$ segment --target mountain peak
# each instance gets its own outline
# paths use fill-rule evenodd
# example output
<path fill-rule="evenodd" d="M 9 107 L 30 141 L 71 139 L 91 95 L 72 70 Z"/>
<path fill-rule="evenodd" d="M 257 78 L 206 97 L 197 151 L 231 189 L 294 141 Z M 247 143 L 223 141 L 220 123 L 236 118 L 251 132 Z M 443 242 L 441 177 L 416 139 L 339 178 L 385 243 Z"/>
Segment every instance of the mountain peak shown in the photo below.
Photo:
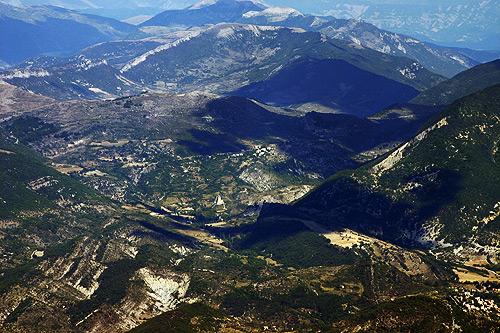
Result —
<path fill-rule="evenodd" d="M 252 11 L 248 12 L 243 15 L 244 18 L 265 17 L 267 18 L 269 22 L 279 22 L 284 21 L 292 17 L 304 17 L 304 14 L 292 8 L 286 7 L 271 7 L 261 11 Z"/>

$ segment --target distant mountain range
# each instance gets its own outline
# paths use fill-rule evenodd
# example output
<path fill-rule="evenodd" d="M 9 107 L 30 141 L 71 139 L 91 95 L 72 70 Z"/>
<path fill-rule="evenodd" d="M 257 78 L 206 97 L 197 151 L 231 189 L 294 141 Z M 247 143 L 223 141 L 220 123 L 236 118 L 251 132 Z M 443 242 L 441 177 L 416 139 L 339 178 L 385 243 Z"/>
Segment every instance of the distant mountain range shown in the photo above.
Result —
<path fill-rule="evenodd" d="M 499 15 L 498 11 L 499 5 L 498 0 L 450 1 L 409 3 L 404 1 L 371 1 L 355 0 L 339 3 L 332 0 L 316 1 L 280 0 L 269 0 L 265 2 L 271 6 L 283 6 L 295 8 L 302 12 L 325 16 L 330 16 L 340 19 L 348 19 L 359 18 L 375 25 L 379 28 L 404 34 L 426 41 L 432 41 L 448 46 L 454 46 L 481 49 L 498 49 L 500 34 L 498 19 Z M 193 5 L 197 1 L 149 0 L 140 1 L 134 0 L 108 1 L 52 0 L 3 0 L 2 2 L 13 5 L 51 5 L 64 7 L 68 9 L 83 10 L 89 13 L 121 19 L 125 19 L 138 15 L 149 15 L 153 16 L 164 10 L 183 9 Z M 202 4 L 210 4 L 215 1 L 203 1 Z"/>
<path fill-rule="evenodd" d="M 121 68 L 122 73 L 133 80 L 141 80 L 144 84 L 158 86 L 169 85 L 186 90 L 193 90 L 203 82 L 205 89 L 216 91 L 230 91 L 246 80 L 250 82 L 260 81 L 269 77 L 279 71 L 291 61 L 303 57 L 311 57 L 319 59 L 343 59 L 362 69 L 378 74 L 419 89 L 424 89 L 443 78 L 434 75 L 413 61 L 403 58 L 388 56 L 366 48 L 360 48 L 338 40 L 330 39 L 323 35 L 294 28 L 282 28 L 264 27 L 242 24 L 219 24 L 202 31 L 196 32 L 171 44 L 163 45 L 131 61 Z"/>
<path fill-rule="evenodd" d="M 30 58 L 11 70 L 0 73 L 1 79 L 18 87 L 60 100 L 80 98 L 92 99 L 113 98 L 153 90 L 181 93 L 197 90 L 254 98 L 262 102 L 303 111 L 342 112 L 366 117 L 393 103 L 404 103 L 416 97 L 418 93 L 441 82 L 444 78 L 433 74 L 425 69 L 451 76 L 479 63 L 461 52 L 426 44 L 410 37 L 382 30 L 360 20 L 345 20 L 305 15 L 291 8 L 279 7 L 266 8 L 255 1 L 219 0 L 201 2 L 182 10 L 167 10 L 148 21 L 138 28 L 112 20 L 85 15 L 54 7 L 16 7 L 1 5 L 7 15 L 33 29 L 37 20 L 43 20 L 58 33 L 46 33 L 44 37 L 57 40 L 62 29 L 57 29 L 58 18 L 67 15 L 89 28 L 94 24 L 97 37 L 113 40 L 96 44 L 82 50 L 69 58 L 42 56 Z M 140 36 L 150 32 L 152 36 L 133 40 L 114 40 L 126 36 Z M 65 53 L 83 47 L 64 43 Z M 162 27 L 171 28 L 169 33 L 153 33 Z M 216 23 L 225 20 L 236 20 L 242 23 Z M 204 26 L 181 30 L 190 24 Z M 21 57 L 22 52 L 15 51 L 16 56 Z"/>
<path fill-rule="evenodd" d="M 482 1 L 448 1 L 436 3 L 428 1 L 417 4 L 405 2 L 350 1 L 339 4 L 330 0 L 322 1 L 270 0 L 265 3 L 274 6 L 283 6 L 295 8 L 305 13 L 349 19 L 354 18 L 359 18 L 374 24 L 380 28 L 405 34 L 429 41 L 442 42 L 449 46 L 457 46 L 477 48 L 498 48 L 498 21 L 496 21 L 498 4 L 496 0 Z M 183 0 L 179 1 L 168 0 L 164 1 L 150 0 L 145 1 L 123 0 L 114 2 L 108 1 L 48 0 L 3 0 L 2 2 L 13 5 L 53 5 L 75 10 L 82 10 L 88 13 L 111 17 L 118 19 L 125 19 L 138 15 L 155 15 L 164 10 L 174 10 L 186 8 L 193 5 L 196 1 Z M 468 33 L 463 33 L 465 26 Z"/>
<path fill-rule="evenodd" d="M 329 38 L 317 32 L 307 32 L 298 28 L 264 27 L 242 24 L 219 24 L 207 29 L 174 34 L 163 37 L 163 43 L 158 39 L 138 41 L 104 43 L 88 49 L 62 63 L 45 58 L 34 59 L 24 63 L 25 68 L 18 68 L 0 73 L 0 78 L 9 83 L 40 94 L 61 100 L 77 98 L 107 98 L 140 92 L 144 90 L 161 90 L 179 93 L 201 90 L 217 93 L 225 92 L 258 99 L 281 106 L 295 104 L 318 103 L 335 110 L 363 116 L 373 114 L 389 104 L 408 101 L 417 95 L 419 90 L 423 90 L 445 79 L 428 71 L 419 64 L 409 59 L 387 55 L 360 46 Z M 290 86 L 277 85 L 265 96 L 258 92 L 265 86 L 290 75 L 298 77 L 309 77 L 305 82 L 315 83 L 297 87 L 295 81 L 282 83 Z M 319 89 L 321 74 L 324 69 L 337 79 Z M 301 89 L 301 93 L 288 102 L 284 97 L 276 99 L 282 92 L 285 96 L 293 94 L 294 89 Z M 380 89 L 366 101 L 368 88 L 374 84 Z M 257 84 L 240 91 L 236 90 L 253 83 Z M 154 49 L 141 53 L 158 43 Z M 318 61 L 338 59 L 343 61 Z M 365 81 L 355 77 L 362 75 Z"/>
<path fill-rule="evenodd" d="M 200 26 L 208 23 L 215 24 L 225 22 L 235 22 L 249 24 L 271 26 L 296 27 L 311 31 L 321 32 L 330 37 L 344 40 L 365 46 L 387 54 L 408 57 L 417 61 L 433 72 L 450 77 L 479 63 L 463 53 L 440 47 L 426 44 L 414 38 L 379 29 L 373 25 L 357 19 L 348 20 L 305 15 L 296 10 L 286 7 L 274 7 L 266 8 L 258 6 L 251 2 L 238 2 L 234 0 L 225 0 L 216 2 L 209 2 L 203 5 L 195 6 L 182 10 L 166 11 L 141 24 L 141 31 L 155 31 L 152 27 L 164 26 L 170 29 L 184 29 L 190 26 Z"/>
<path fill-rule="evenodd" d="M 496 0 L 474 1 L 433 2 L 409 4 L 374 4 L 369 2 L 357 1 L 338 3 L 331 1 L 326 3 L 321 11 L 322 15 L 331 15 L 338 18 L 360 18 L 375 25 L 379 28 L 410 35 L 415 37 L 449 46 L 455 46 L 479 49 L 489 49 L 498 50 L 500 46 L 500 2 Z"/>
<path fill-rule="evenodd" d="M 104 0 L 100 1 L 96 0 L 2 0 L 1 2 L 16 6 L 22 5 L 37 6 L 47 5 L 60 7 L 81 12 L 108 17 L 120 20 L 127 19 L 139 15 L 149 15 L 153 16 L 167 9 L 181 9 L 192 5 L 196 1 L 182 0 L 120 0 L 116 1 L 108 0 Z"/>
<path fill-rule="evenodd" d="M 192 26 L 201 26 L 207 24 L 215 24 L 223 22 L 235 22 L 242 17 L 243 14 L 252 11 L 257 11 L 262 10 L 266 7 L 256 1 L 244 0 L 219 0 L 217 1 L 202 1 L 190 7 L 183 10 L 167 10 L 155 16 L 151 19 L 141 24 L 141 26 L 173 26 L 182 27 L 182 29 L 188 28 Z"/>
<path fill-rule="evenodd" d="M 218 1 L 204 1 L 180 10 L 167 10 L 142 23 L 138 28 L 108 19 L 73 13 L 71 14 L 76 26 L 71 29 L 61 29 L 60 24 L 70 24 L 66 21 L 45 21 L 43 29 L 37 29 L 24 21 L 29 36 L 13 40 L 11 35 L 7 34 L 3 36 L 7 44 L 12 43 L 14 48 L 4 48 L 4 52 L 0 56 L 0 66 L 7 68 L 31 56 L 49 55 L 56 56 L 68 56 L 75 53 L 85 47 L 105 41 L 120 39 L 137 39 L 185 30 L 193 26 L 200 26 L 225 22 L 237 22 L 258 25 L 297 27 L 310 31 L 320 32 L 330 37 L 346 40 L 388 54 L 412 58 L 433 72 L 450 77 L 485 60 L 489 60 L 496 55 L 464 50 L 456 51 L 438 46 L 423 43 L 414 38 L 379 29 L 372 25 L 359 20 L 346 20 L 305 15 L 293 9 L 284 7 L 267 7 L 254 1 L 220 0 Z M 4 21 L 6 31 L 23 31 L 8 25 L 22 24 L 15 20 L 41 20 L 44 15 L 48 17 L 60 17 L 71 12 L 60 9 L 45 7 L 35 8 L 25 7 L 21 8 L 2 5 L 5 15 L 15 17 L 14 21 Z M 16 41 L 32 38 L 38 36 L 34 43 L 20 43 Z M 81 34 L 87 38 L 73 38 L 73 33 L 77 33 L 80 29 L 84 29 Z M 65 42 L 65 38 L 72 41 Z"/>
<path fill-rule="evenodd" d="M 445 76 L 450 77 L 466 69 L 478 64 L 478 62 L 463 54 L 446 48 L 429 45 L 411 37 L 380 29 L 357 18 L 348 20 L 306 15 L 290 8 L 282 7 L 272 7 L 263 11 L 246 13 L 238 22 L 261 25 L 299 27 L 309 31 L 318 31 L 332 38 L 340 39 L 367 47 L 383 53 L 410 58 L 420 63 L 429 70 Z"/>
<path fill-rule="evenodd" d="M 5 46 L 0 49 L 0 60 L 6 65 L 12 66 L 30 57 L 45 54 L 55 56 L 69 56 L 89 46 L 99 43 L 118 39 L 133 31 L 135 27 L 131 25 L 112 19 L 79 13 L 58 7 L 43 6 L 39 7 L 15 7 L 0 3 L 0 43 Z"/>

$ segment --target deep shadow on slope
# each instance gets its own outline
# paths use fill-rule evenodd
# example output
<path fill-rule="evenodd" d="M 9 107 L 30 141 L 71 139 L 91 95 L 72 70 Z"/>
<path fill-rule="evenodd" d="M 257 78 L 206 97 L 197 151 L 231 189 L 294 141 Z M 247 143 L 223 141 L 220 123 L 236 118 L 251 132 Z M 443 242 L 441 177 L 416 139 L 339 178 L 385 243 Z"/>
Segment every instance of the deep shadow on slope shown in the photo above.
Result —
<path fill-rule="evenodd" d="M 318 103 L 327 106 L 338 105 L 343 112 L 362 117 L 371 115 L 388 105 L 398 102 L 407 102 L 418 95 L 418 91 L 411 87 L 379 75 L 361 69 L 343 60 L 331 59 L 299 59 L 267 81 L 256 82 L 230 93 L 232 95 L 256 99 L 269 104 L 280 106 L 309 103 Z"/>
<path fill-rule="evenodd" d="M 381 191 L 375 192 L 367 185 L 358 183 L 347 171 L 341 172 L 297 202 L 293 207 L 329 228 L 350 228 L 392 242 L 405 246 L 414 247 L 433 247 L 434 243 L 425 239 L 425 226 L 433 217 L 444 214 L 462 189 L 461 183 L 462 175 L 452 170 L 437 170 L 435 179 L 425 182 L 425 175 L 421 175 L 422 186 L 409 191 L 409 195 L 402 199 L 395 199 L 386 195 Z M 461 232 L 463 227 L 457 226 L 457 234 Z"/>
<path fill-rule="evenodd" d="M 435 244 L 423 239 L 423 228 L 426 222 L 440 214 L 446 214 L 447 205 L 455 200 L 457 194 L 461 189 L 460 181 L 461 177 L 458 173 L 448 170 L 439 172 L 438 180 L 431 186 L 424 186 L 425 191 L 414 190 L 414 200 L 405 201 L 401 200 L 396 200 L 381 193 L 373 191 L 351 178 L 346 171 L 340 173 L 296 203 L 289 206 L 280 204 L 265 205 L 257 223 L 244 230 L 247 234 L 240 246 L 244 248 L 250 248 L 264 244 L 272 244 L 305 231 L 307 227 L 300 222 L 309 220 L 320 223 L 330 230 L 334 231 L 343 228 L 349 228 L 402 246 L 420 248 L 432 248 Z M 461 232 L 461 228 L 457 225 L 457 233 Z"/>
<path fill-rule="evenodd" d="M 238 152 L 246 148 L 241 141 L 248 140 L 277 144 L 279 149 L 298 161 L 311 171 L 326 177 L 346 168 L 353 168 L 361 164 L 352 158 L 358 154 L 383 144 L 398 143 L 407 139 L 430 117 L 440 109 L 419 106 L 414 112 L 411 105 L 394 105 L 382 114 L 366 119 L 344 114 L 329 114 L 310 112 L 302 117 L 280 114 L 270 111 L 248 99 L 237 97 L 227 97 L 211 101 L 201 110 L 193 114 L 203 126 L 196 128 L 186 129 L 187 137 L 177 141 L 194 153 L 203 155 Z"/>

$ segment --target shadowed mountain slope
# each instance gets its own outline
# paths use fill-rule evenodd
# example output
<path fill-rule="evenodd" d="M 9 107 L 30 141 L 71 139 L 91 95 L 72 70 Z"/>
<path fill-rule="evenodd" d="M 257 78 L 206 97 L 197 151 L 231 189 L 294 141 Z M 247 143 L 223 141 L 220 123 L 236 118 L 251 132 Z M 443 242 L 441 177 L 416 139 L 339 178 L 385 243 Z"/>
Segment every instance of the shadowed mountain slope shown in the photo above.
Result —
<path fill-rule="evenodd" d="M 389 105 L 398 102 L 407 102 L 419 92 L 414 88 L 358 68 L 342 60 L 333 60 L 299 59 L 267 80 L 251 84 L 230 93 L 239 96 L 253 98 L 268 104 L 280 106 L 285 106 L 297 104 L 316 103 L 338 111 L 362 117 L 369 116 Z"/>
<path fill-rule="evenodd" d="M 485 245 L 499 243 L 499 197 L 497 189 L 500 179 L 497 154 L 498 136 L 500 131 L 498 118 L 500 86 L 496 85 L 456 101 L 437 115 L 423 127 L 420 133 L 386 156 L 357 170 L 338 173 L 297 203 L 295 207 L 314 216 L 330 227 L 348 227 L 363 231 L 394 242 L 423 247 L 442 246 L 448 243 L 475 242 Z"/>
<path fill-rule="evenodd" d="M 456 76 L 437 85 L 423 92 L 413 99 L 412 103 L 427 105 L 447 105 L 457 99 L 485 88 L 500 83 L 500 59 L 488 63 L 482 64 L 456 75 Z"/>

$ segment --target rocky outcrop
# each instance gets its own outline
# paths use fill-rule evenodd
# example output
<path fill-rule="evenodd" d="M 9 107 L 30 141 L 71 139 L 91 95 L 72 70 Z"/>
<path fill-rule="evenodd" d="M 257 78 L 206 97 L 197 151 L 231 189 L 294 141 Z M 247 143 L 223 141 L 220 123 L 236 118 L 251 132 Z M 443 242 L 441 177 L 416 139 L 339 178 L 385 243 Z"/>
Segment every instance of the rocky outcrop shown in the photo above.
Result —
<path fill-rule="evenodd" d="M 242 180 L 250 184 L 255 187 L 259 191 L 269 191 L 274 189 L 279 186 L 278 179 L 270 172 L 266 170 L 262 164 L 257 163 L 243 170 L 239 177 Z"/>

